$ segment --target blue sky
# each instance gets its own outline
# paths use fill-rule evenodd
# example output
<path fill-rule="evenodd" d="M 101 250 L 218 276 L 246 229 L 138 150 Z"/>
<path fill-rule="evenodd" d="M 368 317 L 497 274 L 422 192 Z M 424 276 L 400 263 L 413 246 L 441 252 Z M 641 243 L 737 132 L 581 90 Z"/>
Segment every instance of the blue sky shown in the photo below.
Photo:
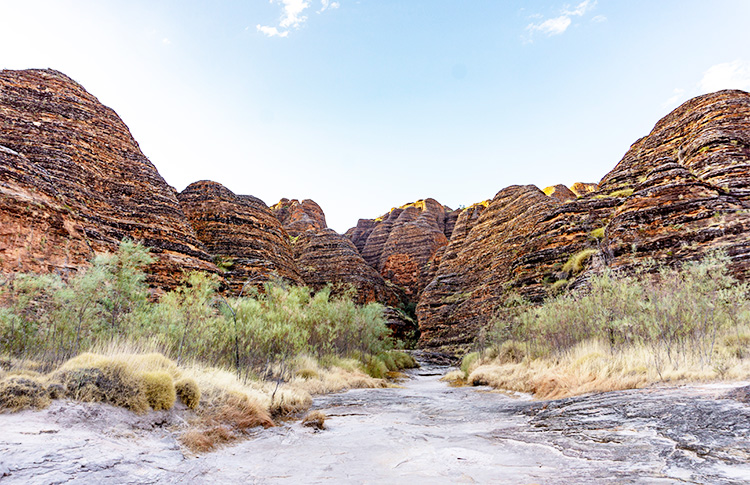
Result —
<path fill-rule="evenodd" d="M 344 0 L 124 1 L 0 1 L 0 68 L 51 67 L 67 73 L 120 115 L 167 182 L 180 190 L 193 181 L 210 178 L 238 193 L 256 195 L 270 205 L 282 198 L 310 198 L 322 205 L 330 226 L 342 233 L 362 218 L 377 217 L 394 206 L 430 196 L 453 208 L 487 199 L 508 185 L 533 183 L 541 188 L 558 183 L 596 182 L 615 166 L 633 141 L 647 134 L 660 117 L 694 95 L 729 87 L 750 90 L 750 2 L 745 0 L 575 1 Z"/>

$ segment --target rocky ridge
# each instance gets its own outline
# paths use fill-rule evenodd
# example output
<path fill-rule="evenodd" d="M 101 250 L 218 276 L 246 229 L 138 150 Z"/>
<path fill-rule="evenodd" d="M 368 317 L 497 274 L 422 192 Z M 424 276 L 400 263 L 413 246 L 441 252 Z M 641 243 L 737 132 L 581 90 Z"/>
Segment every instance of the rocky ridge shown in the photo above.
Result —
<path fill-rule="evenodd" d="M 307 231 L 319 231 L 327 228 L 324 212 L 317 203 L 307 198 L 301 202 L 295 199 L 291 200 L 284 198 L 269 208 L 281 223 L 290 236 L 296 237 Z"/>
<path fill-rule="evenodd" d="M 534 186 L 510 187 L 500 191 L 481 214 L 466 235 L 452 238 L 431 281 L 422 294 L 417 310 L 423 346 L 457 350 L 468 345 L 480 329 L 504 311 L 504 303 L 510 295 L 518 293 L 532 301 L 540 301 L 551 294 L 582 285 L 590 274 L 607 266 L 626 271 L 639 267 L 648 259 L 670 265 L 700 258 L 708 251 L 722 249 L 730 255 L 733 273 L 742 278 L 748 277 L 750 240 L 743 236 L 750 223 L 748 192 L 750 149 L 750 94 L 740 91 L 722 91 L 693 99 L 678 108 L 658 123 L 649 135 L 636 142 L 612 171 L 604 177 L 595 190 L 576 197 L 555 197 L 564 191 L 555 187 L 548 196 Z M 577 186 L 580 193 L 589 188 Z"/>
<path fill-rule="evenodd" d="M 296 284 L 303 284 L 294 259 L 289 235 L 268 207 L 260 200 L 251 196 L 236 195 L 221 184 L 209 181 L 200 181 L 190 185 L 177 196 L 197 236 L 214 257 L 217 263 L 224 271 L 224 277 L 233 290 L 239 292 L 247 282 L 257 286 L 278 276 Z"/>
<path fill-rule="evenodd" d="M 178 203 L 175 192 L 162 178 L 152 163 L 144 156 L 126 126 L 114 111 L 104 106 L 81 86 L 60 72 L 49 70 L 4 71 L 0 71 L 0 138 L 2 169 L 0 181 L 1 226 L 0 235 L 0 270 L 4 273 L 20 271 L 70 271 L 86 265 L 92 254 L 115 250 L 122 239 L 127 237 L 149 246 L 158 260 L 150 268 L 150 281 L 155 287 L 169 288 L 177 283 L 185 270 L 217 271 L 202 245 L 196 238 Z"/>
<path fill-rule="evenodd" d="M 428 282 L 430 274 L 430 262 L 441 247 L 446 246 L 456 223 L 458 213 L 442 205 L 433 199 L 428 198 L 393 209 L 388 213 L 376 219 L 360 219 L 357 226 L 349 230 L 346 234 L 360 251 L 366 262 L 378 271 L 387 280 L 403 288 L 412 300 L 416 301 L 421 291 Z"/>
<path fill-rule="evenodd" d="M 171 289 L 188 269 L 219 273 L 218 262 L 230 287 L 237 290 L 248 280 L 264 282 L 274 273 L 296 284 L 354 286 L 359 301 L 377 301 L 400 307 L 416 304 L 423 346 L 457 350 L 467 347 L 479 330 L 504 311 L 505 300 L 516 293 L 536 303 L 553 294 L 584 285 L 589 276 L 607 266 L 629 272 L 650 258 L 668 265 L 699 258 L 708 250 L 723 249 L 731 256 L 733 273 L 745 278 L 750 270 L 750 244 L 744 235 L 749 223 L 750 94 L 740 91 L 722 91 L 692 99 L 658 122 L 650 134 L 634 143 L 616 167 L 597 184 L 558 185 L 541 190 L 534 186 L 512 186 L 502 190 L 491 200 L 454 211 L 429 198 L 395 208 L 377 219 L 362 219 L 343 236 L 327 229 L 323 210 L 312 200 L 283 199 L 270 208 L 254 197 L 238 195 L 213 182 L 197 182 L 178 195 L 160 176 L 117 115 L 65 75 L 51 70 L 1 71 L 0 76 L 0 272 L 72 272 L 85 265 L 94 254 L 114 250 L 125 236 L 151 247 L 158 260 L 150 269 L 150 282 L 155 288 Z"/>

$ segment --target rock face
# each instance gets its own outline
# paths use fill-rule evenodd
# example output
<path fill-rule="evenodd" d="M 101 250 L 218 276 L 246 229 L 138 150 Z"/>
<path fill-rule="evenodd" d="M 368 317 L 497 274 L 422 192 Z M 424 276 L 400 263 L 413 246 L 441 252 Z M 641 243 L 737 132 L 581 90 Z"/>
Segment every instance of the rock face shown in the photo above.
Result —
<path fill-rule="evenodd" d="M 581 197 L 587 194 L 595 191 L 598 189 L 598 185 L 593 183 L 588 183 L 576 182 L 569 188 L 576 196 Z"/>
<path fill-rule="evenodd" d="M 283 197 L 277 204 L 271 206 L 271 210 L 290 236 L 295 237 L 306 231 L 318 231 L 327 228 L 325 217 L 323 211 L 318 204 L 311 200 L 306 199 L 301 202 L 295 199 L 290 200 Z"/>
<path fill-rule="evenodd" d="M 423 292 L 417 309 L 423 346 L 457 349 L 470 343 L 479 330 L 502 311 L 509 294 L 518 293 L 534 302 L 556 292 L 583 284 L 589 274 L 607 266 L 629 271 L 651 258 L 666 264 L 675 264 L 702 257 L 708 250 L 721 249 L 727 251 L 732 260 L 732 270 L 739 277 L 750 276 L 750 241 L 744 235 L 750 225 L 750 163 L 750 94 L 739 91 L 723 91 L 696 98 L 684 104 L 658 123 L 650 134 L 633 145 L 613 171 L 606 175 L 595 190 L 576 198 L 547 196 L 534 186 L 510 187 L 499 192 L 473 223 L 464 224 L 460 215 L 448 247 L 439 256 L 438 270 Z M 587 188 L 575 187 L 580 193 Z"/>
<path fill-rule="evenodd" d="M 347 234 L 360 251 L 366 262 L 379 271 L 385 279 L 405 289 L 407 295 L 415 301 L 422 288 L 426 285 L 430 272 L 430 261 L 441 247 L 446 246 L 458 216 L 433 199 L 425 199 L 393 209 L 387 214 L 375 220 L 361 219 L 356 227 L 349 230 Z"/>
<path fill-rule="evenodd" d="M 70 271 L 84 266 L 95 253 L 114 251 L 123 238 L 130 238 L 151 248 L 158 261 L 149 268 L 151 284 L 163 288 L 174 287 L 186 269 L 217 271 L 202 245 L 196 238 L 177 201 L 175 192 L 161 177 L 149 160 L 144 156 L 122 120 L 74 81 L 57 71 L 47 70 L 6 71 L 0 72 L 0 147 L 0 228 L 0 272 L 33 271 Z"/>
<path fill-rule="evenodd" d="M 197 236 L 224 271 L 224 276 L 233 290 L 240 291 L 247 282 L 258 285 L 270 280 L 276 275 L 297 284 L 303 284 L 294 260 L 289 236 L 268 207 L 260 200 L 251 196 L 236 195 L 218 182 L 200 181 L 190 185 L 177 196 Z"/>
<path fill-rule="evenodd" d="M 399 301 L 398 295 L 386 285 L 385 281 L 378 272 L 368 265 L 360 255 L 351 241 L 345 236 L 341 235 L 329 228 L 316 232 L 309 231 L 301 234 L 293 244 L 295 260 L 305 283 L 313 289 L 318 290 L 328 284 L 333 284 L 335 290 L 345 290 L 349 285 L 356 290 L 356 301 L 361 304 L 374 301 L 392 305 L 398 305 Z"/>
<path fill-rule="evenodd" d="M 576 199 L 577 195 L 566 186 L 561 184 L 556 185 L 548 187 L 543 190 L 546 195 L 555 199 L 561 202 L 565 202 Z"/>

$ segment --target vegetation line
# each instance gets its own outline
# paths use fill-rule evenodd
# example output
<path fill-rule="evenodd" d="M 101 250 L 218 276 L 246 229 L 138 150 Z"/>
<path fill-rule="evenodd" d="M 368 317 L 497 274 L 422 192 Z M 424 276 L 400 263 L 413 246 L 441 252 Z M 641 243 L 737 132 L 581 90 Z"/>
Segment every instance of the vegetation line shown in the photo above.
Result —
<path fill-rule="evenodd" d="M 697 262 L 688 262 L 678 269 L 647 265 L 637 274 L 625 275 L 609 270 L 591 278 L 587 289 L 554 297 L 535 308 L 515 295 L 510 295 L 489 329 L 477 339 L 475 352 L 464 357 L 462 370 L 447 376 L 450 380 L 532 393 L 538 398 L 554 398 L 589 392 L 639 387 L 653 383 L 691 380 L 743 379 L 750 375 L 750 305 L 748 284 L 737 281 L 728 271 L 729 258 L 725 254 L 714 253 Z"/>
<path fill-rule="evenodd" d="M 138 412 L 171 408 L 178 401 L 196 412 L 193 429 L 184 435 L 186 443 L 196 450 L 207 450 L 219 443 L 237 439 L 248 427 L 273 424 L 272 417 L 297 413 L 310 406 L 310 395 L 353 387 L 384 387 L 387 373 L 417 365 L 410 355 L 396 351 L 379 304 L 356 305 L 348 295 L 333 298 L 328 287 L 314 294 L 306 287 L 289 286 L 280 280 L 249 289 L 243 297 L 220 296 L 218 279 L 204 273 L 188 272 L 182 285 L 156 299 L 149 295 L 144 270 L 154 259 L 144 247 L 124 240 L 116 254 L 97 255 L 90 267 L 64 280 L 57 275 L 16 274 L 0 282 L 0 411 L 46 406 L 51 398 L 63 397 L 114 404 Z"/>

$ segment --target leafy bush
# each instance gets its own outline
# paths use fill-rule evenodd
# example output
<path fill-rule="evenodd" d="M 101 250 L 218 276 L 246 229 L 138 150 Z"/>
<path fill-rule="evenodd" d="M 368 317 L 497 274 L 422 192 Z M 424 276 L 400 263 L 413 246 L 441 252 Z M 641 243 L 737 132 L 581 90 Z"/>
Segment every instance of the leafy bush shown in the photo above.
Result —
<path fill-rule="evenodd" d="M 162 295 L 158 302 L 149 302 L 144 268 L 154 260 L 143 246 L 124 240 L 117 253 L 98 255 L 89 267 L 73 275 L 66 281 L 55 275 L 15 275 L 0 287 L 0 356 L 39 360 L 48 372 L 70 358 L 93 349 L 102 349 L 113 343 L 138 342 L 174 358 L 178 366 L 185 361 L 196 361 L 233 368 L 246 379 L 256 375 L 269 376 L 277 364 L 288 364 L 295 356 L 306 354 L 322 359 L 328 356 L 355 357 L 380 374 L 378 366 L 372 367 L 369 362 L 393 348 L 380 304 L 356 305 L 346 293 L 333 298 L 329 287 L 315 293 L 304 287 L 289 286 L 280 281 L 270 282 L 241 298 L 226 298 L 218 293 L 219 283 L 215 276 L 197 272 L 187 273 L 180 287 Z M 77 371 L 82 379 L 101 381 L 100 370 Z M 413 364 L 401 357 L 393 366 Z"/>
<path fill-rule="evenodd" d="M 656 365 L 661 366 L 666 362 L 677 365 L 688 356 L 695 357 L 705 366 L 711 365 L 716 353 L 716 344 L 734 334 L 737 342 L 740 338 L 740 329 L 744 329 L 750 321 L 750 302 L 747 298 L 749 285 L 739 282 L 728 273 L 728 256 L 718 253 L 709 255 L 699 262 L 687 262 L 680 268 L 661 268 L 654 272 L 624 276 L 608 271 L 590 278 L 588 290 L 554 297 L 537 307 L 528 306 L 524 311 L 511 314 L 494 322 L 490 338 L 493 342 L 495 355 L 506 354 L 512 350 L 514 361 L 523 354 L 535 358 L 563 353 L 586 340 L 603 340 L 613 349 L 636 345 L 650 347 Z"/>

